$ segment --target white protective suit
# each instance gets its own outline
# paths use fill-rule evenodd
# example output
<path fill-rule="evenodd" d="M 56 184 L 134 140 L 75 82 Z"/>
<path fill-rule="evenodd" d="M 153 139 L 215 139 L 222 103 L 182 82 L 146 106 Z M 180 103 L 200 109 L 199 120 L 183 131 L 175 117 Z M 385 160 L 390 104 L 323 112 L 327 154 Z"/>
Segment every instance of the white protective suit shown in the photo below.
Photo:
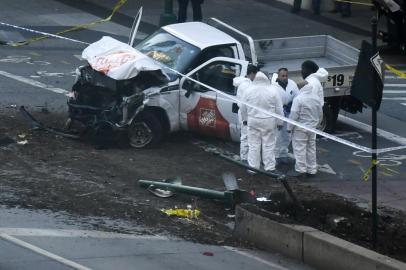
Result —
<path fill-rule="evenodd" d="M 264 166 L 264 170 L 271 171 L 275 170 L 275 155 L 274 150 L 276 139 L 277 126 L 284 123 L 280 120 L 275 118 L 255 108 L 260 108 L 265 111 L 283 115 L 282 101 L 275 86 L 272 86 L 269 80 L 265 74 L 261 72 L 258 72 L 254 80 L 244 96 L 243 100 L 251 106 L 242 105 L 241 111 L 243 120 L 247 119 L 248 123 L 248 143 L 249 147 L 248 158 L 248 162 L 251 167 L 260 168 L 261 160 L 261 155 Z"/>
<path fill-rule="evenodd" d="M 296 160 L 295 167 L 296 172 L 302 173 L 317 174 L 316 147 L 316 134 L 288 123 L 288 130 L 293 131 L 292 138 L 292 144 L 295 157 Z M 300 91 L 298 97 L 297 95 L 293 101 L 290 117 L 291 119 L 312 128 L 316 128 L 321 120 L 322 114 L 322 106 L 320 103 L 320 98 L 315 94 L 311 84 L 306 84 Z"/>
<path fill-rule="evenodd" d="M 323 88 L 322 83 L 326 82 L 328 78 L 328 72 L 327 70 L 323 68 L 319 68 L 316 72 L 311 74 L 305 78 L 305 82 L 306 80 L 313 88 L 313 92 L 317 95 L 322 106 L 324 105 L 324 92 Z"/>
<path fill-rule="evenodd" d="M 284 116 L 289 118 L 290 112 L 290 107 L 291 103 L 296 95 L 298 95 L 299 91 L 297 84 L 292 80 L 288 78 L 288 83 L 285 90 L 277 81 L 278 75 L 276 72 L 272 78 L 271 82 L 277 88 L 282 100 Z M 288 148 L 291 141 L 291 134 L 287 132 L 287 122 L 284 122 L 282 129 L 277 132 L 277 137 L 275 149 L 275 154 L 276 158 L 288 157 Z"/>
<path fill-rule="evenodd" d="M 241 109 L 238 110 L 238 118 L 240 126 L 240 159 L 243 160 L 247 160 L 248 156 L 248 140 L 247 129 L 248 129 L 247 125 L 243 125 L 243 121 L 241 115 Z M 243 77 L 235 77 L 233 80 L 233 84 L 236 88 L 237 86 L 237 91 L 236 96 L 238 100 L 243 100 L 243 98 L 252 82 L 249 78 Z M 239 102 L 238 106 L 241 108 L 241 104 Z"/>

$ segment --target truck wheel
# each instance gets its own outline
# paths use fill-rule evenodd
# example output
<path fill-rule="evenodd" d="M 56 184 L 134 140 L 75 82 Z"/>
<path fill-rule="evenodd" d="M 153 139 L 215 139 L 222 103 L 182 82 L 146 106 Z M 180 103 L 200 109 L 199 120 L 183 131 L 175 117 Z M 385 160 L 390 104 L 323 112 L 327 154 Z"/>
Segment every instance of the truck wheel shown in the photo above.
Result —
<path fill-rule="evenodd" d="M 328 133 L 330 133 L 334 132 L 335 128 L 335 124 L 338 116 L 338 112 L 332 108 L 333 107 L 328 105 L 330 104 L 325 104 L 325 106 L 323 106 L 323 117 L 321 123 L 318 128 L 318 129 Z"/>
<path fill-rule="evenodd" d="M 129 143 L 132 147 L 137 148 L 155 147 L 159 144 L 163 137 L 163 129 L 162 125 L 157 117 L 153 113 L 147 112 L 142 112 L 139 117 L 136 118 L 131 124 L 128 131 Z"/>

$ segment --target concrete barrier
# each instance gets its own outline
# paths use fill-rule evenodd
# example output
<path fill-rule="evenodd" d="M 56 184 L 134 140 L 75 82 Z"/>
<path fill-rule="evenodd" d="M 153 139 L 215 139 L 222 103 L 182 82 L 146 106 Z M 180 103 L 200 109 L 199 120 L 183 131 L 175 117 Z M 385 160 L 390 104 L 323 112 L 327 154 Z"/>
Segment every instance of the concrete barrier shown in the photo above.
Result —
<path fill-rule="evenodd" d="M 342 270 L 358 270 L 362 269 L 391 270 L 406 270 L 406 264 L 391 258 L 364 248 L 310 227 L 297 225 L 285 224 L 268 218 L 273 214 L 256 208 L 254 213 L 237 205 L 236 212 L 236 222 L 234 232 L 234 237 L 254 244 L 258 247 L 263 249 L 280 253 L 287 256 L 301 261 L 317 269 Z"/>
<path fill-rule="evenodd" d="M 383 270 L 390 269 L 406 269 L 406 264 L 362 247 L 320 231 L 306 232 L 303 239 L 304 263 L 319 269 L 339 270 L 344 269 L 353 270 L 366 269 L 370 270 L 375 269 Z"/>
<path fill-rule="evenodd" d="M 303 261 L 303 233 L 305 232 L 318 231 L 313 228 L 305 226 L 284 224 L 272 220 L 257 214 L 254 214 L 247 210 L 237 206 L 236 213 L 236 222 L 234 232 L 234 236 L 243 240 L 251 242 L 263 249 L 276 251 L 287 256 L 298 260 Z"/>

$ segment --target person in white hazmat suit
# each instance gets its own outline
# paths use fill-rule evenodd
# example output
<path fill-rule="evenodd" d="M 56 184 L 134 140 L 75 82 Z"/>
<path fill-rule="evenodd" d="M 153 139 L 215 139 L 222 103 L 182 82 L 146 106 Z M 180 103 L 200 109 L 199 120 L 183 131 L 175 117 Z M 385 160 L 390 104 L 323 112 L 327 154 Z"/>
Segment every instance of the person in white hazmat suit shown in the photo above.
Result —
<path fill-rule="evenodd" d="M 296 161 L 295 164 L 295 170 L 287 173 L 287 175 L 296 177 L 309 176 L 315 175 L 317 172 L 316 149 L 316 134 L 312 132 L 289 123 L 287 128 L 288 132 L 292 132 L 292 145 Z M 316 129 L 320 122 L 322 115 L 322 106 L 320 103 L 320 98 L 314 93 L 313 86 L 309 83 L 302 87 L 299 93 L 293 101 L 290 116 L 289 118 L 302 124 L 308 127 Z"/>
<path fill-rule="evenodd" d="M 289 118 L 291 106 L 294 98 L 299 92 L 297 84 L 292 80 L 288 78 L 288 68 L 280 68 L 277 74 L 275 73 L 272 78 L 271 82 L 277 88 L 282 100 L 284 116 Z M 288 153 L 288 149 L 291 141 L 291 135 L 287 131 L 287 122 L 284 122 L 282 129 L 278 131 L 277 135 L 277 139 L 275 149 L 275 155 L 278 162 L 283 163 L 289 163 L 291 160 Z"/>
<path fill-rule="evenodd" d="M 322 106 L 324 105 L 324 92 L 323 88 L 322 83 L 326 82 L 328 78 L 328 71 L 323 68 L 319 68 L 319 66 L 314 62 L 310 60 L 307 60 L 302 63 L 301 67 L 301 71 L 303 79 L 309 84 L 313 87 L 313 91 L 317 96 Z"/>
<path fill-rule="evenodd" d="M 253 65 L 249 65 L 247 69 L 247 77 L 235 77 L 233 80 L 233 84 L 237 89 L 236 96 L 238 100 L 243 100 L 244 96 L 255 77 L 256 73 L 258 72 L 258 68 Z M 240 160 L 247 163 L 248 155 L 248 148 L 247 121 L 243 121 L 241 115 L 241 109 L 238 112 L 238 118 L 240 126 Z M 240 109 L 241 107 L 241 103 L 237 103 Z"/>
<path fill-rule="evenodd" d="M 281 98 L 275 86 L 271 85 L 270 81 L 264 73 L 258 72 L 256 75 L 254 80 L 244 96 L 243 101 L 247 104 L 242 104 L 241 111 L 242 120 L 248 122 L 248 143 L 249 147 L 248 156 L 248 165 L 259 170 L 262 159 L 264 166 L 264 170 L 275 173 L 278 173 L 275 169 L 275 155 L 274 151 L 276 139 L 277 129 L 281 128 L 284 122 L 272 116 L 265 112 L 277 113 L 275 114 L 283 115 L 283 111 Z"/>

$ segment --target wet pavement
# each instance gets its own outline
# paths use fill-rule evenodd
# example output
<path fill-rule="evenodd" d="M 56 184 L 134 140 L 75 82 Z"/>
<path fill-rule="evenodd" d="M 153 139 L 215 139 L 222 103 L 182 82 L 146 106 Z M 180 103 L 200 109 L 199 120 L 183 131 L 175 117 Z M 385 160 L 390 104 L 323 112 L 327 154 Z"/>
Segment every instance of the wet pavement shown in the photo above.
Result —
<path fill-rule="evenodd" d="M 64 213 L 54 213 L 46 211 L 0 208 L 0 269 L 14 270 L 35 269 L 51 270 L 62 269 L 217 269 L 274 269 L 279 270 L 292 269 L 305 270 L 311 268 L 287 259 L 279 255 L 257 251 L 240 249 L 223 246 L 201 245 L 167 236 L 131 234 L 124 234 L 104 231 L 85 230 L 91 226 L 91 222 L 88 218 L 84 219 L 73 217 Z M 117 230 L 117 226 L 110 225 L 112 230 Z M 133 230 L 137 226 L 132 226 Z"/>

